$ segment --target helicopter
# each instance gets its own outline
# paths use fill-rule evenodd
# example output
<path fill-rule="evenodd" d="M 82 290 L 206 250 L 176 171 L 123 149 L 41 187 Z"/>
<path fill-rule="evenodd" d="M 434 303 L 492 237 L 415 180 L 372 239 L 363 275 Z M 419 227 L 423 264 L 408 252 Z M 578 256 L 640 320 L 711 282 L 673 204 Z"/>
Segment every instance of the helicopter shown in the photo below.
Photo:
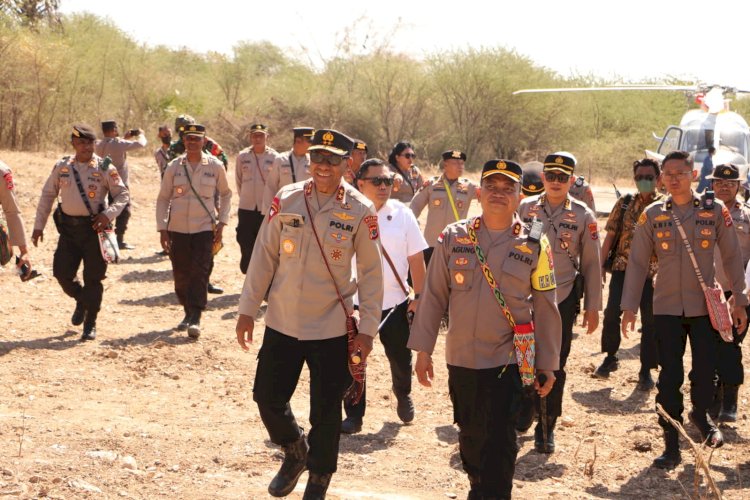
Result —
<path fill-rule="evenodd" d="M 560 92 L 644 91 L 681 91 L 693 96 L 701 108 L 688 110 L 683 116 L 679 124 L 668 126 L 662 136 L 651 133 L 659 143 L 655 151 L 645 150 L 646 156 L 661 161 L 669 151 L 680 150 L 692 153 L 696 165 L 702 165 L 712 151 L 712 165 L 732 163 L 747 173 L 750 156 L 750 127 L 743 117 L 729 109 L 728 95 L 750 94 L 750 90 L 744 90 L 733 87 L 718 85 L 697 84 L 693 86 L 677 85 L 626 85 L 595 87 L 532 89 L 516 90 L 512 95 Z M 746 190 L 750 187 L 750 178 L 745 173 L 746 181 L 743 186 Z"/>

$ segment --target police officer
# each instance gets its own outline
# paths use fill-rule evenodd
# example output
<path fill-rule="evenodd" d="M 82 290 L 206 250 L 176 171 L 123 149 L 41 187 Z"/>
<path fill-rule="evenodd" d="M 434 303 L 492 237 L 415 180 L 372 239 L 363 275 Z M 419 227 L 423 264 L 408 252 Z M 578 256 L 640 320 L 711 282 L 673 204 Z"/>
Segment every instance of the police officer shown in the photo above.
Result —
<path fill-rule="evenodd" d="M 438 239 L 407 347 L 418 351 L 415 370 L 419 383 L 428 387 L 432 386 L 433 364 L 431 357 L 437 338 L 443 313 L 448 307 L 451 319 L 446 336 L 446 357 L 454 419 L 459 427 L 459 447 L 463 467 L 469 477 L 471 488 L 468 498 L 510 498 L 518 446 L 514 429 L 520 405 L 522 381 L 514 351 L 514 329 L 507 315 L 512 317 L 518 332 L 533 332 L 536 349 L 536 373 L 547 377 L 543 385 L 537 380 L 533 384 L 539 396 L 546 396 L 555 384 L 555 375 L 560 359 L 561 323 L 555 300 L 555 281 L 549 245 L 538 224 L 532 235 L 526 231 L 515 212 L 520 200 L 521 167 L 512 161 L 492 160 L 484 164 L 481 179 L 481 216 L 455 222 L 446 227 Z M 507 314 L 499 303 L 507 303 Z"/>
<path fill-rule="evenodd" d="M 595 203 L 593 193 L 589 184 L 583 175 L 577 175 L 571 186 L 570 185 L 569 193 L 572 197 L 582 202 L 587 206 L 596 214 Z M 577 160 L 571 153 L 564 151 L 553 153 L 553 154 L 567 157 L 571 159 L 574 165 L 577 165 Z"/>
<path fill-rule="evenodd" d="M 529 162 L 522 164 L 523 176 L 523 182 L 521 192 L 522 198 L 539 195 L 544 192 L 544 185 L 542 179 L 542 172 L 543 166 L 542 162 L 536 161 L 529 161 Z"/>
<path fill-rule="evenodd" d="M 183 114 L 178 116 L 175 120 L 175 129 L 178 133 L 178 139 L 171 144 L 169 150 L 169 157 L 170 161 L 185 153 L 185 146 L 182 138 L 184 129 L 189 125 L 196 124 L 196 120 L 190 115 Z M 206 135 L 203 145 L 203 152 L 210 154 L 220 160 L 226 171 L 228 168 L 228 158 L 221 145 L 211 138 Z"/>
<path fill-rule="evenodd" d="M 291 150 L 278 154 L 267 176 L 261 211 L 266 216 L 273 200 L 280 188 L 289 184 L 306 180 L 310 178 L 308 149 L 315 129 L 308 127 L 295 127 L 293 131 L 293 145 Z"/>
<path fill-rule="evenodd" d="M 107 266 L 102 254 L 97 233 L 108 228 L 129 202 L 129 192 L 113 164 L 105 168 L 102 159 L 94 154 L 96 136 L 94 130 L 87 124 L 77 124 L 72 127 L 71 142 L 76 154 L 72 157 L 67 156 L 56 163 L 43 188 L 37 210 L 32 240 L 36 247 L 43 238 L 43 231 L 55 200 L 60 196 L 60 203 L 53 217 L 60 235 L 53 262 L 53 273 L 65 293 L 76 300 L 76 307 L 71 319 L 73 326 L 83 324 L 82 340 L 92 340 L 96 338 L 96 322 L 103 295 L 102 281 L 105 277 Z M 83 286 L 75 276 L 83 260 Z M 112 194 L 113 202 L 107 206 L 107 194 Z"/>
<path fill-rule="evenodd" d="M 169 150 L 172 140 L 172 129 L 167 125 L 166 124 L 159 126 L 157 135 L 160 141 L 159 147 L 154 152 L 154 157 L 158 167 L 159 167 L 160 176 L 163 177 L 166 167 L 171 160 L 169 154 Z"/>
<path fill-rule="evenodd" d="M 735 422 L 737 418 L 737 399 L 739 386 L 744 382 L 744 371 L 742 363 L 741 344 L 745 337 L 747 329 L 743 331 L 733 331 L 734 338 L 733 342 L 723 342 L 719 344 L 719 348 L 717 369 L 718 381 L 713 404 L 709 413 L 720 422 Z M 740 248 L 742 256 L 743 268 L 746 268 L 750 257 L 750 206 L 737 200 L 740 184 L 740 175 L 739 168 L 732 164 L 724 164 L 716 167 L 708 178 L 717 198 L 721 200 L 729 210 L 740 244 Z M 726 292 L 727 296 L 731 296 L 731 281 L 724 270 L 719 252 L 716 253 L 716 268 L 717 280 Z"/>
<path fill-rule="evenodd" d="M 27 271 L 21 278 L 26 278 L 31 276 L 31 264 L 29 258 L 26 236 L 15 192 L 15 183 L 11 169 L 4 163 L 0 160 L 0 201 L 6 221 L 10 245 L 18 247 L 20 253 L 17 265 L 19 271 L 24 265 L 27 266 Z"/>
<path fill-rule="evenodd" d="M 443 173 L 439 176 L 435 176 L 426 181 L 411 202 L 410 206 L 414 214 L 418 218 L 424 208 L 428 207 L 427 219 L 424 232 L 425 238 L 430 246 L 425 252 L 425 260 L 428 264 L 439 235 L 445 226 L 467 217 L 471 201 L 478 198 L 479 188 L 474 182 L 462 176 L 466 159 L 466 154 L 458 150 L 449 150 L 442 153 L 442 161 Z"/>
<path fill-rule="evenodd" d="M 245 274 L 252 254 L 254 245 L 263 219 L 263 200 L 266 183 L 278 154 L 275 150 L 267 146 L 268 127 L 263 124 L 252 124 L 249 129 L 249 139 L 251 146 L 242 150 L 236 158 L 235 177 L 236 185 L 239 196 L 238 225 L 236 229 L 237 234 L 236 238 L 241 250 L 240 270 Z"/>
<path fill-rule="evenodd" d="M 732 319 L 739 332 L 746 328 L 748 298 L 743 292 L 745 286 L 742 268 L 742 254 L 732 218 L 724 204 L 710 196 L 701 198 L 692 191 L 691 183 L 696 177 L 692 158 L 688 152 L 672 151 L 662 160 L 662 176 L 669 195 L 664 201 L 652 204 L 641 214 L 632 243 L 630 257 L 626 271 L 621 307 L 623 311 L 622 332 L 625 336 L 633 328 L 644 281 L 648 274 L 650 256 L 656 252 L 659 268 L 654 284 L 654 318 L 660 370 L 656 400 L 673 419 L 682 422 L 683 398 L 680 389 L 683 382 L 683 358 L 687 337 L 691 341 L 692 369 L 689 375 L 692 407 L 689 417 L 710 448 L 723 445 L 723 436 L 707 413 L 713 397 L 718 348 L 722 340 L 710 322 L 705 298 L 683 238 L 687 239 L 706 285 L 713 285 L 715 276 L 714 253 L 716 245 L 720 249 L 723 266 L 730 280 L 734 303 Z M 659 415 L 659 423 L 663 428 L 666 447 L 664 454 L 654 460 L 653 465 L 662 468 L 672 468 L 681 462 L 677 430 Z"/>
<path fill-rule="evenodd" d="M 569 155 L 552 154 L 545 158 L 543 168 L 543 181 L 545 190 L 544 194 L 523 199 L 519 207 L 519 214 L 525 223 L 531 223 L 535 218 L 542 222 L 554 256 L 554 270 L 557 283 L 557 300 L 562 322 L 562 344 L 559 367 L 555 374 L 557 380 L 546 405 L 547 415 L 540 414 L 535 431 L 535 450 L 542 453 L 554 453 L 554 430 L 556 422 L 562 411 L 562 400 L 566 377 L 565 367 L 571 347 L 573 327 L 580 299 L 584 297 L 584 309 L 582 325 L 589 334 L 597 329 L 602 303 L 600 249 L 597 224 L 594 213 L 582 203 L 569 196 L 569 190 L 574 181 L 572 177 L 575 167 L 575 160 Z M 531 423 L 531 414 L 527 400 L 518 430 L 526 430 Z M 542 408 L 537 401 L 537 411 Z"/>
<path fill-rule="evenodd" d="M 228 184 L 225 169 L 218 159 L 202 151 L 203 142 L 205 138 L 205 126 L 196 124 L 186 126 L 183 135 L 186 153 L 171 161 L 165 171 L 156 205 L 156 220 L 162 248 L 169 253 L 172 264 L 176 296 L 184 310 L 185 316 L 176 329 L 180 331 L 187 330 L 190 338 L 199 338 L 201 331 L 200 320 L 207 303 L 207 286 L 212 264 L 212 247 L 221 243 L 223 230 L 228 221 L 232 194 Z M 218 217 L 216 213 L 215 198 L 218 198 Z"/>
<path fill-rule="evenodd" d="M 147 139 L 141 129 L 128 130 L 123 138 L 119 138 L 119 130 L 115 120 L 101 122 L 101 127 L 104 139 L 96 143 L 95 154 L 101 158 L 110 157 L 124 184 L 129 188 L 129 171 L 127 163 L 127 152 L 143 148 L 147 145 Z M 132 249 L 135 247 L 123 241 L 131 215 L 130 202 L 115 220 L 115 232 L 120 249 Z"/>
<path fill-rule="evenodd" d="M 371 350 L 381 314 L 383 282 L 377 220 L 372 203 L 341 178 L 350 160 L 352 141 L 336 130 L 322 129 L 315 132 L 310 149 L 312 179 L 302 183 L 296 183 L 283 187 L 275 198 L 261 229 L 245 280 L 239 303 L 239 316 L 236 329 L 239 345 L 248 351 L 247 342 L 252 341 L 254 316 L 268 291 L 268 308 L 265 320 L 266 326 L 256 371 L 253 395 L 272 442 L 282 446 L 285 456 L 282 466 L 269 485 L 269 494 L 283 497 L 291 492 L 305 468 L 310 472 L 304 499 L 324 498 L 331 476 L 336 471 L 340 434 L 342 397 L 351 380 L 347 367 L 346 317 L 338 297 L 337 288 L 349 314 L 352 309 L 352 295 L 359 294 L 359 332 L 352 344 L 365 360 Z M 310 373 L 310 423 L 309 442 L 298 425 L 289 403 L 298 381 L 303 363 L 307 363 Z M 352 257 L 357 264 L 357 281 L 352 279 Z"/>
<path fill-rule="evenodd" d="M 606 235 L 601 252 L 601 260 L 604 266 L 612 248 L 613 253 L 608 299 L 604 314 L 601 342 L 601 350 L 607 354 L 602 363 L 594 372 L 593 377 L 605 379 L 620 366 L 617 356 L 621 341 L 620 306 L 623 289 L 624 278 L 630 255 L 630 249 L 637 221 L 647 206 L 663 197 L 656 189 L 660 171 L 660 165 L 656 160 L 646 158 L 633 162 L 633 178 L 638 190 L 637 195 L 627 194 L 617 200 L 610 214 L 605 227 Z M 642 330 L 640 346 L 640 367 L 637 388 L 643 391 L 650 391 L 654 386 L 651 369 L 656 369 L 658 365 L 653 316 L 653 278 L 658 268 L 656 257 L 651 255 L 649 270 L 639 305 L 642 318 Z"/>
<path fill-rule="evenodd" d="M 352 160 L 352 166 L 344 174 L 345 180 L 351 184 L 354 185 L 356 175 L 359 171 L 360 167 L 367 157 L 369 151 L 366 143 L 360 139 L 353 139 Z"/>
<path fill-rule="evenodd" d="M 397 175 L 394 179 L 394 187 L 391 196 L 406 204 L 408 206 L 412 199 L 419 189 L 424 183 L 424 179 L 420 170 L 414 163 L 416 156 L 413 146 L 408 142 L 402 141 L 393 146 L 388 158 L 388 162 L 391 169 Z"/>

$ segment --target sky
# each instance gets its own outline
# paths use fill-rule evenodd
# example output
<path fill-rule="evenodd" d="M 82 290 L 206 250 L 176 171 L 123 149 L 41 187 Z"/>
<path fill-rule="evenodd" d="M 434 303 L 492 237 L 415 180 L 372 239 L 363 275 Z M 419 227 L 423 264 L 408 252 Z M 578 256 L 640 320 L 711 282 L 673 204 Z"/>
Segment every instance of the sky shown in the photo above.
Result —
<path fill-rule="evenodd" d="M 742 29 L 750 19 L 750 2 L 743 0 L 701 3 L 689 0 L 632 0 L 617 2 L 603 1 L 561 0 L 463 0 L 451 2 L 421 2 L 404 0 L 246 1 L 239 0 L 169 1 L 61 0 L 62 13 L 87 12 L 108 18 L 137 41 L 149 45 L 166 45 L 173 48 L 186 47 L 199 52 L 215 51 L 230 54 L 233 46 L 240 41 L 269 41 L 316 67 L 339 53 L 345 31 L 350 26 L 357 53 L 365 52 L 385 42 L 394 51 L 418 58 L 454 49 L 500 47 L 511 49 L 564 76 L 593 75 L 609 79 L 618 78 L 632 81 L 648 78 L 679 77 L 683 79 L 750 89 L 750 32 Z"/>

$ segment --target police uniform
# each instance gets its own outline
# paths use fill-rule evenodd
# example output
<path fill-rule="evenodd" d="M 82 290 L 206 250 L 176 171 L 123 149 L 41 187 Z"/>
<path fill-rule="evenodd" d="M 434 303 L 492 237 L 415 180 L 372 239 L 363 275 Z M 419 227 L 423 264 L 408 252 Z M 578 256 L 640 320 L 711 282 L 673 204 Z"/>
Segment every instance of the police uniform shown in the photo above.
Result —
<path fill-rule="evenodd" d="M 267 146 L 263 152 L 259 154 L 255 153 L 251 147 L 243 149 L 236 158 L 235 178 L 239 201 L 237 235 L 236 239 L 240 246 L 241 252 L 240 268 L 243 274 L 246 273 L 260 227 L 264 218 L 262 213 L 264 192 L 266 188 L 266 183 L 278 154 L 275 150 Z M 252 130 L 256 125 L 251 126 L 251 134 L 255 131 L 267 133 L 267 129 L 264 125 L 256 124 L 263 129 Z"/>
<path fill-rule="evenodd" d="M 530 239 L 519 218 L 515 214 L 511 226 L 504 231 L 490 231 L 478 217 L 449 224 L 441 234 L 437 242 L 407 346 L 416 351 L 432 354 L 444 311 L 448 308 L 451 319 L 445 339 L 445 350 L 454 420 L 459 425 L 459 446 L 463 467 L 469 476 L 474 494 L 488 498 L 510 498 L 518 446 L 514 429 L 521 398 L 521 383 L 513 346 L 513 331 L 485 278 L 468 231 L 470 222 L 479 221 L 478 244 L 518 327 L 524 328 L 533 321 L 537 369 L 556 371 L 560 363 L 561 323 L 556 303 L 555 284 L 551 251 L 545 237 L 538 240 Z M 505 162 L 502 169 L 497 168 L 498 160 L 485 164 L 482 178 L 501 173 L 520 183 L 521 167 L 512 162 Z"/>
<path fill-rule="evenodd" d="M 171 160 L 168 153 L 169 149 L 168 147 L 158 147 L 154 152 L 154 158 L 156 162 L 160 172 L 160 176 L 163 177 L 166 167 Z"/>
<path fill-rule="evenodd" d="M 582 175 L 581 176 L 577 176 L 573 184 L 570 188 L 569 193 L 572 197 L 580 201 L 590 208 L 596 214 L 596 210 L 593 192 L 589 184 Z"/>
<path fill-rule="evenodd" d="M 390 197 L 396 199 L 409 206 L 413 198 L 424 184 L 424 179 L 420 170 L 416 165 L 412 165 L 407 172 L 403 172 L 395 165 L 389 164 L 389 167 L 394 173 L 398 174 L 402 177 L 403 181 L 400 185 L 396 185 L 395 184 Z M 428 245 L 430 242 L 428 239 Z"/>
<path fill-rule="evenodd" d="M 705 282 L 712 285 L 715 276 L 714 253 L 716 245 L 720 249 L 724 267 L 731 282 L 730 290 L 735 298 L 737 306 L 748 306 L 748 297 L 743 293 L 745 286 L 741 251 L 731 214 L 719 200 L 705 202 L 694 193 L 692 199 L 684 206 L 675 205 L 671 197 L 649 205 L 641 215 L 632 242 L 630 257 L 626 271 L 621 307 L 622 311 L 635 311 L 639 304 L 644 281 L 648 274 L 648 262 L 652 253 L 656 253 L 659 269 L 654 281 L 654 318 L 660 370 L 656 400 L 673 419 L 682 422 L 683 398 L 680 389 L 683 383 L 683 357 L 687 338 L 690 339 L 692 358 L 690 393 L 692 405 L 691 419 L 706 437 L 720 435 L 706 415 L 714 394 L 714 376 L 716 369 L 718 348 L 722 340 L 711 324 L 708 314 L 706 301 L 687 250 L 674 220 L 674 215 L 679 217 Z M 664 428 L 667 451 L 663 457 L 679 456 L 678 432 L 660 415 L 659 424 Z"/>
<path fill-rule="evenodd" d="M 452 180 L 447 179 L 444 174 L 431 178 L 423 184 L 421 188 L 411 201 L 410 207 L 417 219 L 426 206 L 428 211 L 424 232 L 425 238 L 430 247 L 425 252 L 425 260 L 428 265 L 439 235 L 447 225 L 467 217 L 471 201 L 478 198 L 479 186 L 467 178 L 463 177 Z M 465 153 L 457 150 L 451 150 L 443 153 L 442 160 L 455 159 L 467 160 Z"/>
<path fill-rule="evenodd" d="M 15 192 L 15 183 L 11 169 L 4 163 L 0 160 L 0 204 L 2 207 L 9 235 L 9 241 L 11 246 L 22 247 L 27 247 L 27 242 L 22 219 Z"/>
<path fill-rule="evenodd" d="M 191 337 L 196 338 L 200 335 L 200 317 L 207 304 L 207 287 L 213 259 L 214 222 L 228 224 L 232 192 L 229 187 L 225 170 L 221 162 L 215 157 L 202 152 L 200 162 L 192 165 L 185 154 L 170 162 L 166 169 L 157 199 L 156 210 L 157 231 L 169 231 L 170 245 L 170 259 L 172 263 L 175 291 L 179 301 L 185 312 L 185 317 L 177 329 L 187 329 Z M 200 125 L 189 125 L 185 134 L 205 135 L 205 128 Z M 218 195 L 218 204 L 213 203 Z"/>
<path fill-rule="evenodd" d="M 562 414 L 562 400 L 566 377 L 565 367 L 571 348 L 573 327 L 579 303 L 581 290 L 576 291 L 575 283 L 578 273 L 583 277 L 584 311 L 602 311 L 602 299 L 600 247 L 597 222 L 594 213 L 582 203 L 569 196 L 556 208 L 550 207 L 546 194 L 523 199 L 517 211 L 525 224 L 532 222 L 535 218 L 542 222 L 554 256 L 558 306 L 562 321 L 562 345 L 560 355 L 560 368 L 555 373 L 556 381 L 547 398 L 547 443 L 542 440 L 543 426 L 540 418 L 535 430 L 535 447 L 539 451 L 551 452 L 554 448 L 554 428 L 557 418 Z M 569 156 L 553 154 L 545 158 L 543 171 L 558 171 L 564 174 L 572 175 L 575 164 Z"/>
<path fill-rule="evenodd" d="M 312 227 L 316 228 L 326 259 L 348 311 L 352 311 L 352 298 L 356 291 L 359 295 L 359 333 L 375 337 L 380 319 L 383 294 L 383 279 L 379 247 L 377 218 L 372 202 L 341 178 L 337 189 L 326 200 L 316 191 L 314 179 L 285 186 L 277 194 L 261 227 L 245 280 L 239 303 L 239 314 L 254 317 L 267 292 L 268 309 L 265 318 L 266 327 L 258 357 L 253 394 L 272 442 L 285 448 L 285 460 L 301 474 L 305 464 L 310 472 L 309 489 L 312 482 L 324 480 L 326 488 L 332 473 L 336 471 L 341 422 L 341 408 L 344 391 L 351 381 L 347 366 L 346 318 L 314 234 Z M 289 404 L 305 361 L 310 371 L 310 416 L 309 451 Z M 324 129 L 316 131 L 309 151 L 325 150 L 342 157 L 350 155 L 351 139 L 336 131 Z M 298 475 L 281 480 L 285 487 L 295 485 Z M 357 281 L 352 279 L 352 257 L 357 261 Z M 284 470 L 284 467 L 268 489 L 273 490 Z M 312 219 L 308 215 L 305 203 L 309 203 Z"/>
<path fill-rule="evenodd" d="M 102 255 L 97 232 L 92 226 L 92 214 L 89 210 L 80 191 L 82 189 L 94 214 L 104 213 L 110 221 L 114 220 L 129 202 L 129 192 L 114 166 L 110 165 L 105 169 L 101 158 L 94 154 L 87 164 L 78 163 L 74 157 L 65 157 L 56 163 L 43 188 L 37 209 L 34 227 L 35 232 L 43 232 L 54 203 L 59 196 L 59 210 L 54 217 L 60 236 L 53 260 L 53 273 L 65 293 L 77 301 L 73 324 L 80 324 L 79 320 L 84 323 L 84 340 L 95 338 L 96 321 L 101 305 L 103 293 L 102 281 L 105 277 L 107 265 Z M 73 125 L 72 137 L 94 141 L 96 136 L 92 128 L 84 124 Z M 83 260 L 83 286 L 76 276 L 79 266 Z M 113 202 L 108 205 L 107 194 L 112 194 Z M 80 188 L 76 178 L 77 173 L 80 180 Z"/>
<path fill-rule="evenodd" d="M 278 153 L 266 180 L 261 213 L 266 216 L 274 198 L 281 187 L 297 182 L 304 181 L 310 178 L 309 166 L 310 164 L 309 153 L 299 157 L 294 154 L 293 149 L 279 154 Z M 293 129 L 294 137 L 312 137 L 315 129 L 308 127 L 298 127 Z"/>

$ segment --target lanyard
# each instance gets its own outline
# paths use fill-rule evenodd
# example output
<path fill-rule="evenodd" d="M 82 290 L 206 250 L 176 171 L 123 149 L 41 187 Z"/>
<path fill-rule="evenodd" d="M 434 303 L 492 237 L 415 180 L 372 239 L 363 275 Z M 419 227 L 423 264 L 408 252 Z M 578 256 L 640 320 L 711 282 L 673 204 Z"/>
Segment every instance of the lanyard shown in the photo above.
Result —
<path fill-rule="evenodd" d="M 460 220 L 460 218 L 453 198 L 450 185 L 444 176 L 443 183 L 451 206 L 454 214 L 455 220 L 456 221 Z"/>
<path fill-rule="evenodd" d="M 253 154 L 255 158 L 256 162 L 256 167 L 258 171 L 262 181 L 265 185 L 265 180 L 261 169 L 260 166 L 258 157 L 254 150 L 253 149 Z"/>

